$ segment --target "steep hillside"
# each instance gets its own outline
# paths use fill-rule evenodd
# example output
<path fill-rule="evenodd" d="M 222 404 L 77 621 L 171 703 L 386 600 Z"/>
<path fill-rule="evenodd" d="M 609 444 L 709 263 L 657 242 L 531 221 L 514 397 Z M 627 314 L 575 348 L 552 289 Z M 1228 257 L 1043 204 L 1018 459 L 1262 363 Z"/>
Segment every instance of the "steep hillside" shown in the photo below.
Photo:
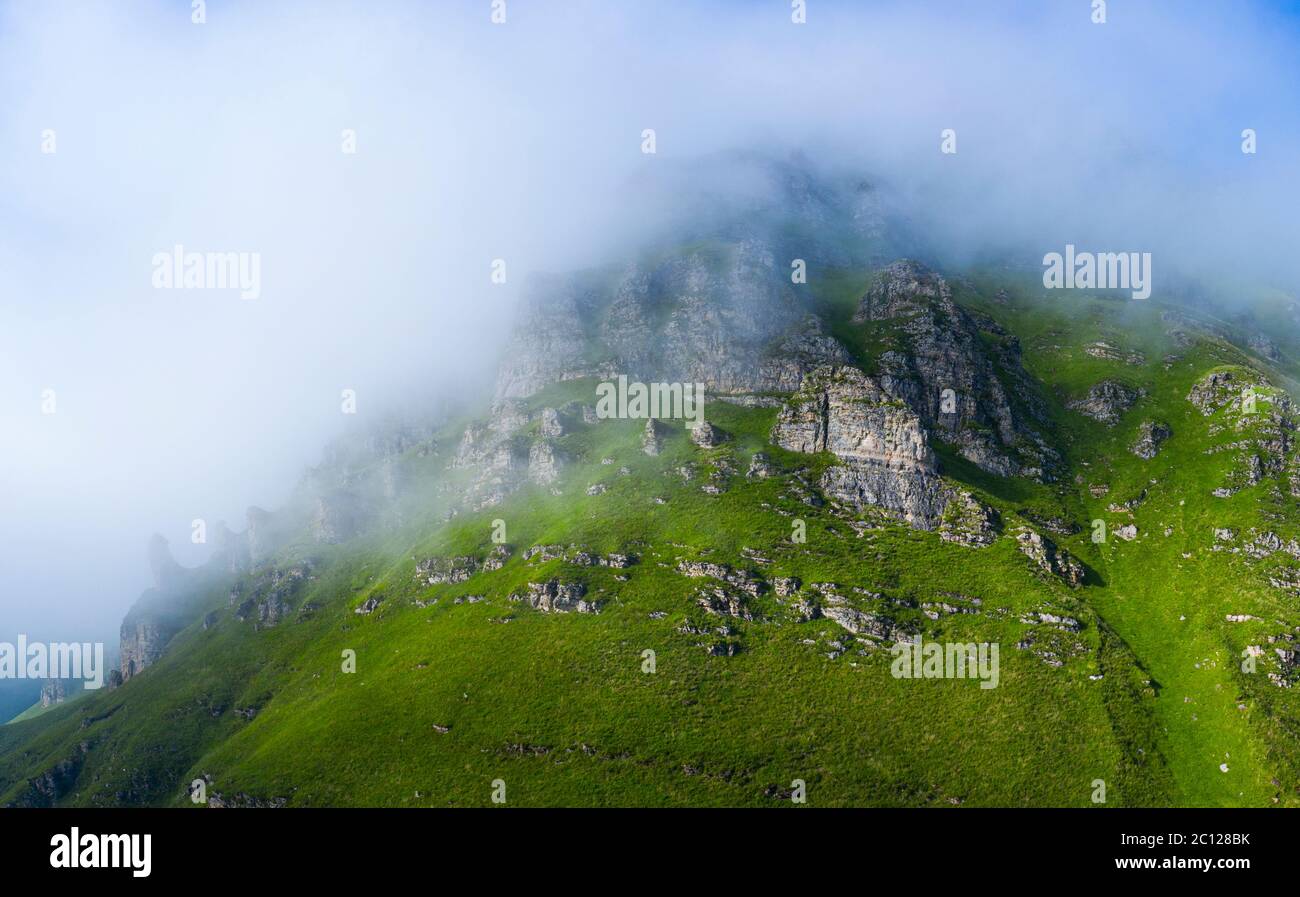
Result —
<path fill-rule="evenodd" d="M 466 416 L 374 430 L 368 440 L 335 448 L 285 510 L 251 511 L 246 532 L 224 534 L 220 555 L 203 571 L 180 571 L 156 542 L 151 550 L 157 583 L 123 624 L 122 684 L 0 730 L 0 803 L 19 805 L 190 804 L 189 783 L 202 778 L 210 805 L 482 805 L 503 780 L 509 804 L 779 805 L 802 779 L 811 805 L 1092 805 L 1102 779 L 1108 805 L 1260 805 L 1300 803 L 1300 713 L 1292 687 L 1300 657 L 1300 475 L 1287 358 L 1235 328 L 1162 303 L 1043 291 L 1035 278 L 982 269 L 947 278 L 914 261 L 865 264 L 873 252 L 838 253 L 801 284 L 791 281 L 786 237 L 750 231 L 651 254 L 626 267 L 542 281 L 524 311 L 489 404 Z M 598 383 L 619 377 L 705 384 L 707 425 L 604 417 L 598 409 Z M 1000 646 L 995 688 L 973 679 L 895 677 L 891 645 L 920 640 Z"/>

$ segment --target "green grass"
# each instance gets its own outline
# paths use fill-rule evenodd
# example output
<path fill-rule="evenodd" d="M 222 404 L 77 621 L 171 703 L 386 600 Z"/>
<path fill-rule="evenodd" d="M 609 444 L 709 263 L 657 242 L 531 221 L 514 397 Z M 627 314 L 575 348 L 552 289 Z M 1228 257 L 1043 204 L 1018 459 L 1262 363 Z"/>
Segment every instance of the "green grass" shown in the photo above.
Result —
<path fill-rule="evenodd" d="M 1093 780 L 1105 780 L 1109 806 L 1293 804 L 1300 779 L 1293 695 L 1237 667 L 1240 650 L 1265 638 L 1270 626 L 1225 623 L 1228 612 L 1285 620 L 1294 608 L 1238 556 L 1211 551 L 1215 527 L 1286 529 L 1261 518 L 1267 484 L 1221 500 L 1209 494 L 1226 473 L 1228 455 L 1206 455 L 1212 424 L 1184 400 L 1191 385 L 1213 366 L 1251 360 L 1222 340 L 1175 351 L 1152 304 L 1044 299 L 1010 282 L 1011 304 L 987 301 L 1004 280 L 976 274 L 958 296 L 1019 335 L 1027 369 L 1040 380 L 1069 476 L 1049 485 L 988 475 L 937 443 L 945 473 L 998 510 L 1007 529 L 1036 514 L 1074 521 L 1078 535 L 1052 537 L 1091 568 L 1088 584 L 1076 591 L 1040 574 L 1005 536 L 988 549 L 968 549 L 892 523 L 856 532 L 844 515 L 804 504 L 790 490 L 795 470 L 814 482 L 830 458 L 790 454 L 767 444 L 776 411 L 710 403 L 707 417 L 732 437 L 718 449 L 700 450 L 674 425 L 658 458 L 640 452 L 641 421 L 603 421 L 558 438 L 566 463 L 557 494 L 529 485 L 498 507 L 441 521 L 450 499 L 430 488 L 451 456 L 405 458 L 418 479 L 403 527 L 343 546 L 291 545 L 281 560 L 313 556 L 316 576 L 295 604 L 319 603 L 313 616 L 258 631 L 230 616 L 227 581 L 214 582 L 192 600 L 219 617 L 206 631 L 194 618 L 157 664 L 130 682 L 0 728 L 0 804 L 24 799 L 31 777 L 75 757 L 81 768 L 60 804 L 188 804 L 185 783 L 206 774 L 214 791 L 286 798 L 291 805 L 479 806 L 489 804 L 493 780 L 505 780 L 510 805 L 789 805 L 766 794 L 802 778 L 813 806 L 1092 806 Z M 926 639 L 1000 643 L 1001 684 L 988 691 L 972 681 L 894 679 L 886 650 L 826 656 L 845 633 L 829 619 L 798 623 L 770 592 L 752 603 L 759 619 L 734 623 L 735 657 L 711 657 L 682 623 L 706 621 L 691 597 L 702 584 L 675 571 L 680 558 L 702 558 L 760 572 L 884 594 L 860 603 L 924 632 Z M 820 285 L 816 302 L 829 327 L 866 367 L 892 336 L 848 321 L 870 274 L 838 271 Z M 515 552 L 502 569 L 453 586 L 423 587 L 413 579 L 417 557 L 487 554 L 497 520 Z M 1064 401 L 1106 376 L 1124 377 L 1149 392 L 1112 430 L 1064 409 Z M 604 604 L 600 615 L 546 615 L 509 600 L 509 594 L 550 576 L 581 580 Z M 1044 611 L 1075 617 L 1084 628 L 1062 643 L 1079 650 L 1058 669 L 1016 645 L 1032 628 L 1021 615 Z M 641 562 L 625 570 L 523 561 L 524 548 L 549 543 L 637 554 Z M 1090 521 L 1131 522 L 1106 508 L 1145 489 L 1150 497 L 1131 514 L 1140 539 L 1090 542 Z M 1167 420 L 1175 433 L 1154 461 L 1141 461 L 1126 449 L 1144 418 Z M 555 384 L 529 401 L 535 407 L 595 399 L 592 380 Z M 918 606 L 955 594 L 981 598 L 982 613 L 925 618 Z M 1146 354 L 1141 366 L 1092 359 L 1081 348 L 1098 338 Z M 782 477 L 747 481 L 744 471 L 758 449 L 784 468 Z M 721 465 L 735 469 L 720 496 L 699 489 Z M 384 600 L 368 617 L 352 611 L 373 594 Z M 455 446 L 464 420 L 439 436 L 441 446 Z M 794 520 L 806 523 L 807 543 L 791 542 Z M 345 651 L 356 652 L 356 673 L 341 670 Z M 656 672 L 641 671 L 646 650 L 655 651 Z M 746 549 L 767 556 L 770 566 L 747 560 Z M 233 711 L 257 707 L 250 721 Z M 676 471 L 695 464 L 690 482 Z"/>

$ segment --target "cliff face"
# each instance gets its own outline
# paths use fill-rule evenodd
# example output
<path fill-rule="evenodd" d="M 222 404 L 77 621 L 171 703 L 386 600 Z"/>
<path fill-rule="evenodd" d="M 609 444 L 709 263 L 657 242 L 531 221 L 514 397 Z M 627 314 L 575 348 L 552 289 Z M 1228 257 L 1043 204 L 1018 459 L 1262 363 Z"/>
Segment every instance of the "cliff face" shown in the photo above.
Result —
<path fill-rule="evenodd" d="M 891 327 L 902 348 L 884 352 L 879 360 L 881 386 L 890 394 L 906 402 L 938 437 L 956 446 L 961 455 L 990 473 L 1050 479 L 1060 459 L 1036 429 L 1046 421 L 1032 380 L 1021 366 L 1018 341 L 993 322 L 976 317 L 955 303 L 950 285 L 943 277 L 914 261 L 904 260 L 885 267 L 861 300 L 853 321 Z M 1020 408 L 1014 406 L 1002 379 L 1015 386 Z"/>
<path fill-rule="evenodd" d="M 914 261 L 900 260 L 879 269 L 851 321 L 877 335 L 888 348 L 869 360 L 876 372 L 870 376 L 851 366 L 850 354 L 790 280 L 780 242 L 751 234 L 733 241 L 625 268 L 610 289 L 579 288 L 575 280 L 543 281 L 529 302 L 497 378 L 499 401 L 488 420 L 466 430 L 456 464 L 479 468 L 480 477 L 471 495 L 471 508 L 497 503 L 528 479 L 549 484 L 554 478 L 556 452 L 550 444 L 512 442 L 512 435 L 529 421 L 514 403 L 554 382 L 585 377 L 703 383 L 709 398 L 769 405 L 774 394 L 795 394 L 782 410 L 772 441 L 797 452 L 831 451 L 842 463 L 822 477 L 825 494 L 859 507 L 875 506 L 924 529 L 935 529 L 955 493 L 944 486 L 931 440 L 939 439 L 984 470 L 997 475 L 1053 480 L 1061 460 L 1041 433 L 1049 421 L 1036 384 L 1021 365 L 1019 342 L 990 319 L 960 307 L 946 278 Z"/>
<path fill-rule="evenodd" d="M 636 263 L 623 270 L 612 290 L 581 289 L 573 279 L 541 281 L 531 295 L 505 355 L 496 386 L 498 399 L 526 398 L 552 382 L 587 377 L 611 378 L 621 374 L 632 380 L 704 383 L 709 392 L 726 395 L 795 390 L 803 374 L 818 364 L 847 361 L 843 348 L 825 333 L 790 280 L 789 259 L 779 258 L 772 245 L 752 238 L 714 246 L 651 263 Z"/>
<path fill-rule="evenodd" d="M 215 576 L 224 575 L 228 559 L 220 553 L 208 567 L 196 569 L 183 568 L 175 561 L 165 539 L 156 534 L 149 541 L 147 556 L 155 585 L 143 593 L 125 617 L 120 628 L 120 651 L 119 676 L 110 677 L 110 685 L 120 684 L 145 670 L 159 659 L 173 636 L 194 618 L 196 602 L 201 599 L 203 590 Z"/>
<path fill-rule="evenodd" d="M 128 618 L 121 626 L 120 641 L 120 671 L 124 682 L 151 665 L 161 656 L 166 645 L 174 633 L 160 621 L 154 621 Z"/>
<path fill-rule="evenodd" d="M 42 686 L 40 696 L 40 700 L 41 706 L 46 708 L 63 702 L 66 697 L 66 691 L 65 686 L 62 680 L 53 679 L 45 682 Z"/>
<path fill-rule="evenodd" d="M 910 524 L 923 529 L 935 529 L 951 495 L 938 476 L 938 463 L 918 414 L 885 392 L 877 382 L 855 368 L 825 367 L 807 376 L 800 391 L 782 408 L 771 437 L 774 443 L 788 450 L 807 453 L 832 452 L 841 463 L 825 472 L 820 485 L 826 494 L 860 508 L 872 505 L 894 513 Z"/>

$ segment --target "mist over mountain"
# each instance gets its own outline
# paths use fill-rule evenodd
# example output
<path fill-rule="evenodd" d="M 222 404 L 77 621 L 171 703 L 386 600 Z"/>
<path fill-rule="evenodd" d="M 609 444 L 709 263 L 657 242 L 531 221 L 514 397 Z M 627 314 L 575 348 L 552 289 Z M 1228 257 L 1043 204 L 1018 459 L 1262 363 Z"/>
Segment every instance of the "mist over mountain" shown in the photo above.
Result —
<path fill-rule="evenodd" d="M 0 806 L 270 808 L 332 806 L 1296 806 L 1300 782 L 1300 264 L 1294 251 L 1300 19 L 1286 3 L 691 3 L 231 3 L 57 3 L 0 7 L 0 329 Z"/>

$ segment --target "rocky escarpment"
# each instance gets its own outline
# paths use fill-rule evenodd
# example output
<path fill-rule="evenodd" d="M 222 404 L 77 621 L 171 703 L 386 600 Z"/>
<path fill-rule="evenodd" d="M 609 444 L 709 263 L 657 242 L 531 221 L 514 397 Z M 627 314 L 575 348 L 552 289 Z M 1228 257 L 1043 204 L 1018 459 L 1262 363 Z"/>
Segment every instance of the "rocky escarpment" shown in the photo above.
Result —
<path fill-rule="evenodd" d="M 845 348 L 824 332 L 819 319 L 809 311 L 770 242 L 752 236 L 652 262 L 632 264 L 619 273 L 612 290 L 584 289 L 574 280 L 544 279 L 531 290 L 497 379 L 498 399 L 529 397 L 550 383 L 585 377 L 609 378 L 623 373 L 633 380 L 702 383 L 710 394 L 735 396 L 796 390 L 803 375 L 817 365 L 848 361 Z"/>
<path fill-rule="evenodd" d="M 1233 463 L 1223 484 L 1212 491 L 1215 496 L 1224 498 L 1273 478 L 1284 478 L 1290 495 L 1300 497 L 1300 456 L 1296 436 L 1300 421 L 1294 403 L 1288 395 L 1266 384 L 1256 375 L 1226 370 L 1211 372 L 1193 385 L 1186 399 L 1205 417 L 1218 417 L 1210 423 L 1210 434 L 1218 443 L 1204 450 L 1208 454 L 1226 453 L 1232 456 Z"/>
<path fill-rule="evenodd" d="M 184 568 L 175 561 L 165 539 L 155 534 L 149 542 L 147 555 L 154 585 L 143 593 L 125 616 L 120 628 L 120 662 L 116 675 L 110 676 L 110 686 L 122 683 L 157 663 L 176 634 L 189 625 L 203 618 L 207 629 L 214 623 L 211 613 L 205 618 L 203 609 L 213 586 L 262 567 L 264 572 L 247 584 L 237 579 L 231 602 L 239 619 L 254 619 L 258 625 L 273 625 L 286 615 L 291 590 L 276 577 L 287 575 L 295 581 L 300 577 L 266 564 L 265 558 L 280 550 L 306 523 L 301 515 L 289 511 L 272 513 L 255 507 L 248 510 L 248 528 L 244 533 L 234 534 L 221 522 L 214 527 L 213 552 L 209 563 L 197 568 Z M 302 577 L 310 567 L 303 563 L 297 568 Z M 237 606 L 247 600 L 247 607 Z"/>
<path fill-rule="evenodd" d="M 578 276 L 537 276 L 531 279 L 514 329 L 505 351 L 497 380 L 496 393 L 499 400 L 527 398 L 553 382 L 612 372 L 613 368 L 591 364 L 587 351 L 590 340 L 589 326 L 601 297 Z"/>
<path fill-rule="evenodd" d="M 120 669 L 122 680 L 127 680 L 151 665 L 161 656 L 166 645 L 183 624 L 183 618 L 178 617 L 177 609 L 169 599 L 184 588 L 187 571 L 173 559 L 166 539 L 155 533 L 148 543 L 147 555 L 154 586 L 144 593 L 124 619 L 120 629 Z"/>
<path fill-rule="evenodd" d="M 937 461 L 919 416 L 904 403 L 886 393 L 876 381 L 854 367 L 824 367 L 807 376 L 800 391 L 783 407 L 771 435 L 774 443 L 789 450 L 803 453 L 832 452 L 842 463 L 825 471 L 820 487 L 828 495 L 859 508 L 873 506 L 894 513 L 913 526 L 924 529 L 935 529 L 952 494 L 938 475 Z"/>
<path fill-rule="evenodd" d="M 154 588 L 161 590 L 173 589 L 182 579 L 184 572 L 183 568 L 177 563 L 171 553 L 167 540 L 155 532 L 150 538 L 147 550 L 147 557 Z"/>
<path fill-rule="evenodd" d="M 590 423 L 589 407 L 572 403 L 560 409 L 547 407 L 534 414 L 519 400 L 507 399 L 495 402 L 486 420 L 472 423 L 465 430 L 450 467 L 474 471 L 474 477 L 465 491 L 465 503 L 470 509 L 477 510 L 498 504 L 528 482 L 553 489 L 569 460 L 564 448 L 564 439 L 579 421 Z"/>
<path fill-rule="evenodd" d="M 903 260 L 883 268 L 860 302 L 853 320 L 888 336 L 890 347 L 878 359 L 880 387 L 888 394 L 907 403 L 933 435 L 956 446 L 960 454 L 990 473 L 1050 479 L 1059 459 L 1035 428 L 1046 419 L 1035 385 L 1021 365 L 1019 342 L 991 319 L 970 313 L 955 303 L 951 287 L 943 277 L 915 261 Z M 1019 405 L 1014 404 L 1002 379 L 1015 387 Z"/>
<path fill-rule="evenodd" d="M 175 631 L 158 621 L 135 619 L 129 613 L 120 628 L 120 668 L 122 680 L 127 680 L 154 663 L 162 654 L 167 643 Z"/>
<path fill-rule="evenodd" d="M 328 544 L 338 544 L 352 538 L 365 527 L 367 512 L 359 496 L 347 490 L 335 489 L 316 497 L 309 526 L 313 539 L 318 542 Z"/>
<path fill-rule="evenodd" d="M 633 379 L 704 383 L 711 395 L 730 396 L 797 390 L 803 375 L 819 365 L 846 363 L 846 350 L 825 332 L 811 309 L 808 285 L 793 274 L 801 267 L 807 281 L 829 268 L 863 268 L 893 257 L 890 247 L 901 241 L 916 242 L 905 219 L 893 213 L 881 192 L 864 179 L 817 171 L 807 158 L 775 159 L 758 152 L 692 162 L 688 169 L 659 166 L 634 188 L 642 204 L 673 209 L 671 226 L 658 238 L 652 237 L 645 256 L 625 266 L 580 275 L 538 277 L 531 282 L 497 379 L 497 398 L 529 397 L 550 383 L 587 376 L 605 378 L 620 372 Z M 739 178 L 761 189 L 723 195 L 713 192 Z"/>

